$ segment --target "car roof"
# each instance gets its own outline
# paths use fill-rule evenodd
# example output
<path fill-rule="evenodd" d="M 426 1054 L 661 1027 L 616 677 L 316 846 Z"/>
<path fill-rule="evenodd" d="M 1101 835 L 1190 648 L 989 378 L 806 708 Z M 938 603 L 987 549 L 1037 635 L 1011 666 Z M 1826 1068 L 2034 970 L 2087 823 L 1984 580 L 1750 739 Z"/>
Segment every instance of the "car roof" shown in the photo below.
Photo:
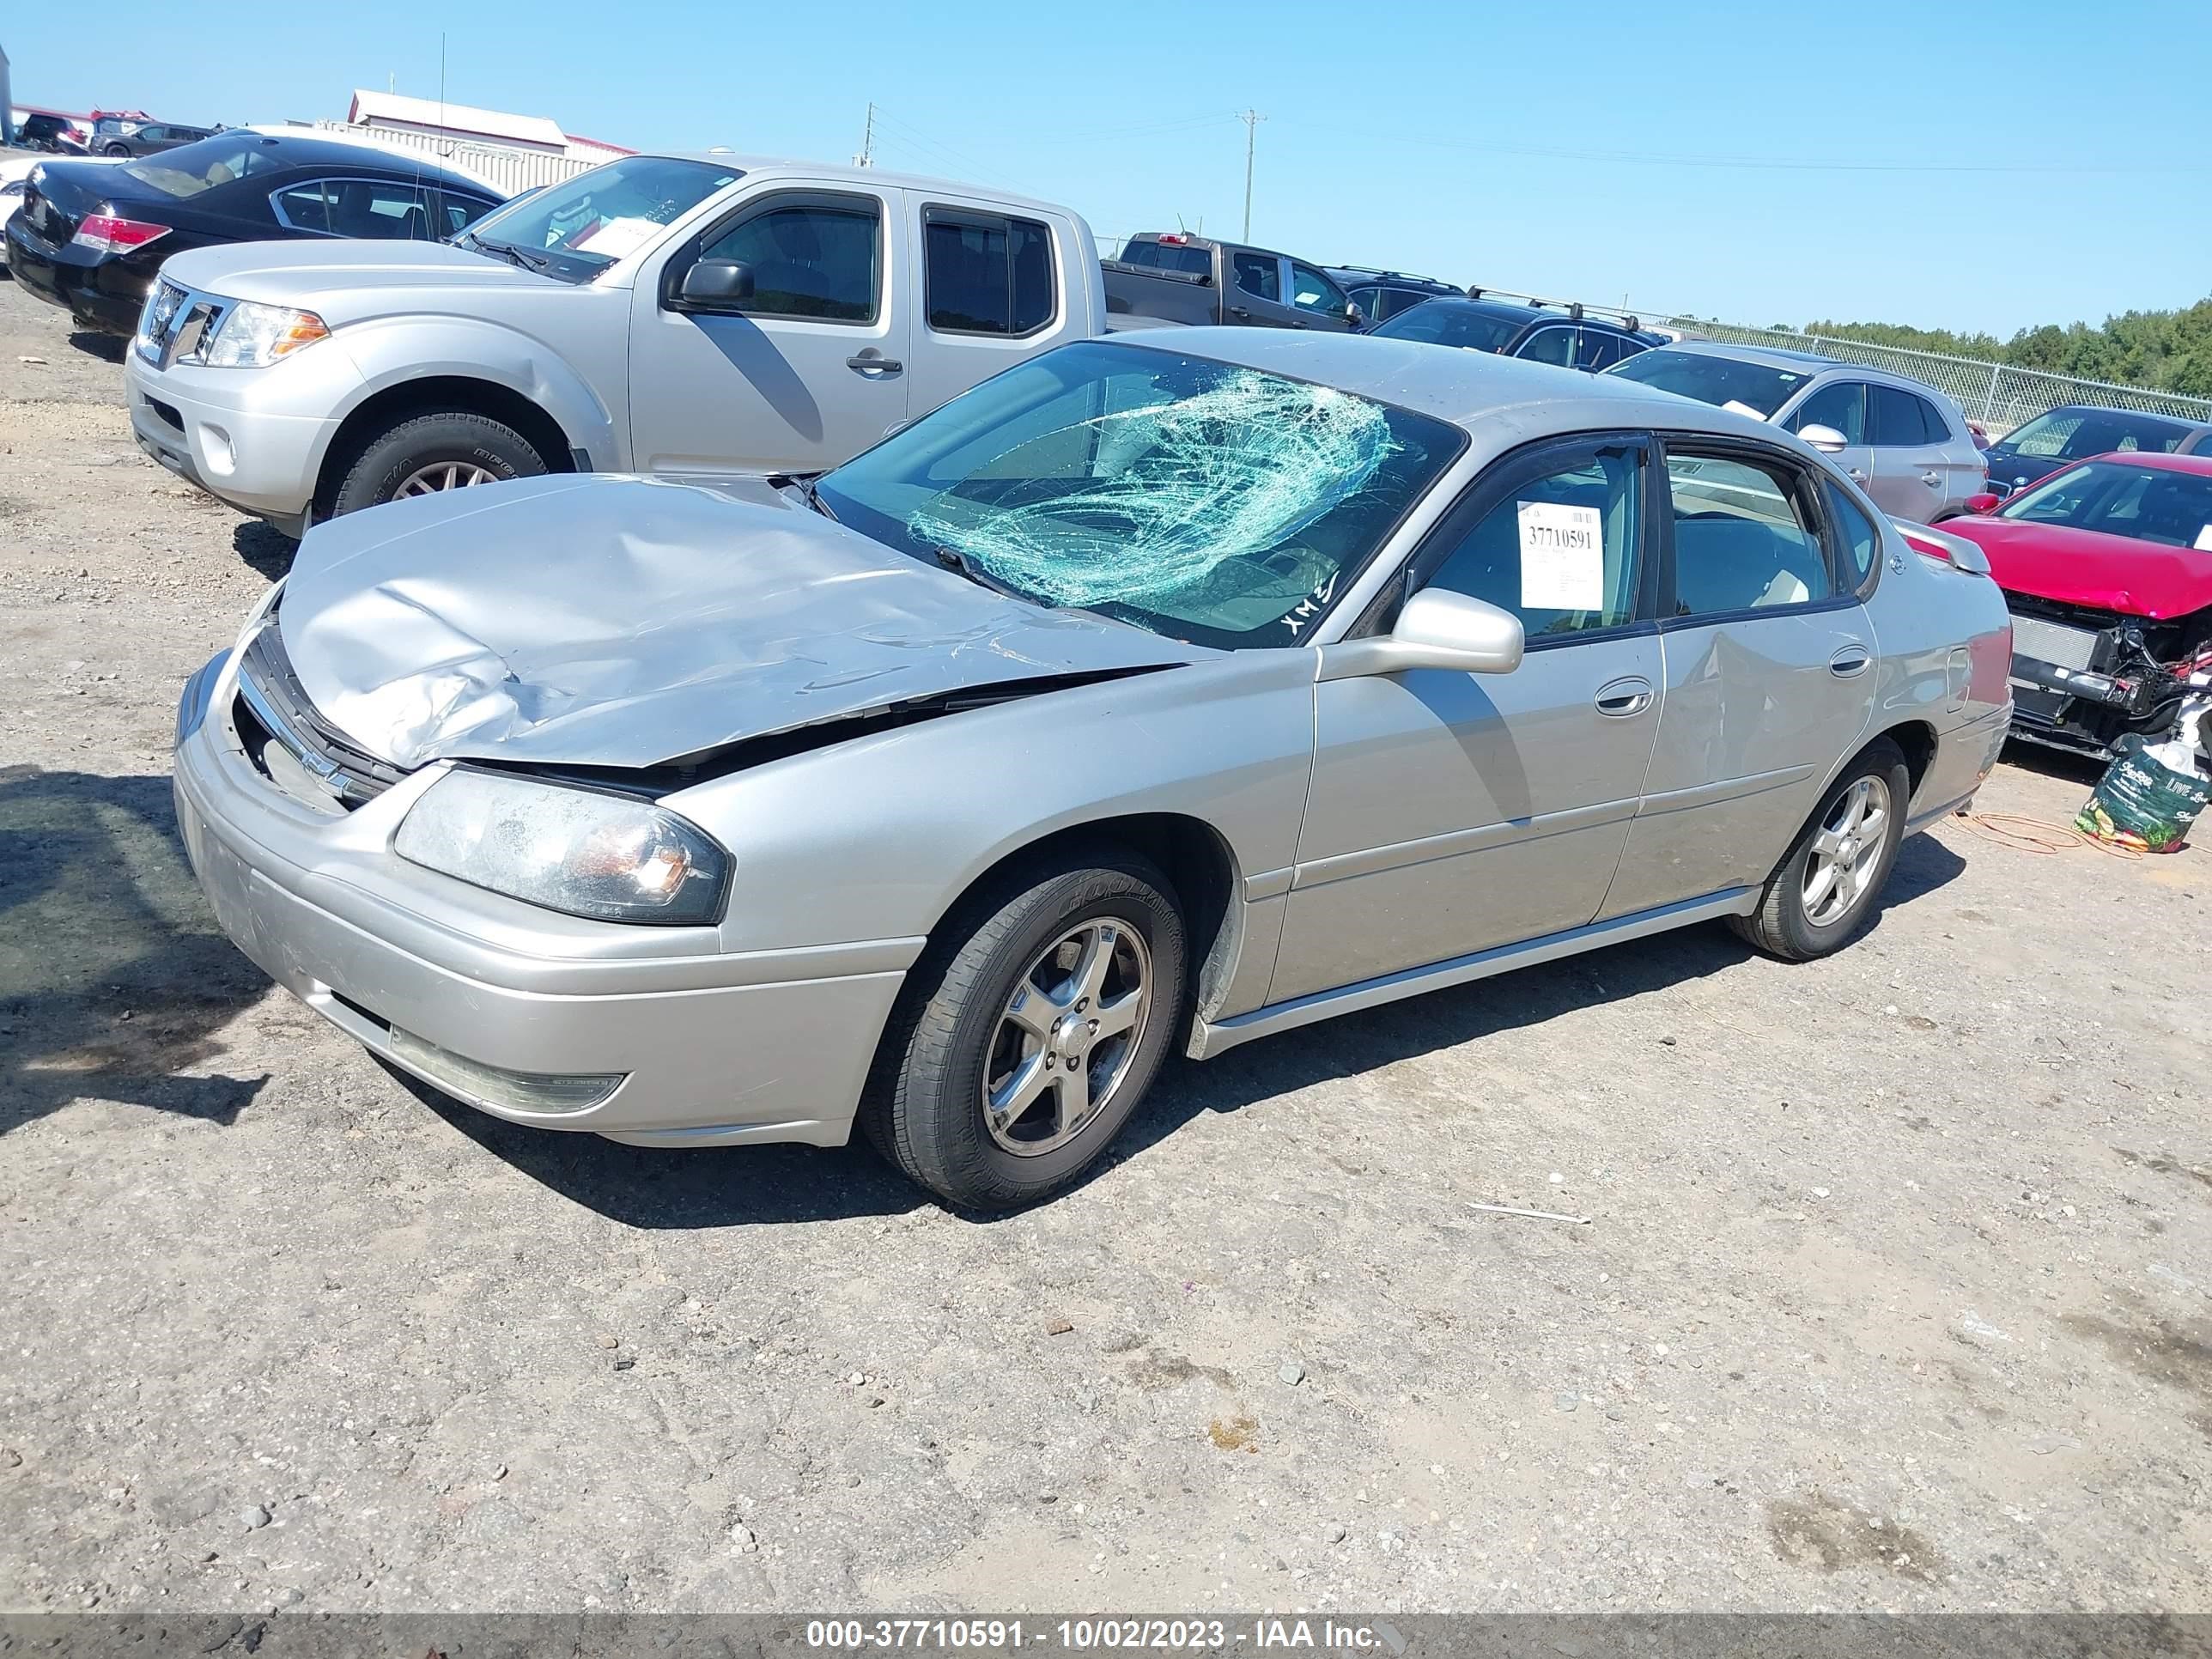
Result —
<path fill-rule="evenodd" d="M 356 141 L 331 141 L 308 136 L 251 127 L 216 132 L 191 143 L 252 140 L 270 149 L 285 167 L 369 168 L 397 176 L 416 177 L 441 187 L 462 187 L 477 194 L 498 197 L 503 193 L 459 172 L 381 145 Z"/>
<path fill-rule="evenodd" d="M 2074 404 L 2057 405 L 2041 413 L 2045 415 L 2090 415 L 2126 416 L 2131 421 L 2139 421 L 2186 433 L 2192 433 L 2212 429 L 2212 422 L 2158 411 L 2121 409 L 2103 405 Z"/>
<path fill-rule="evenodd" d="M 719 150 L 641 150 L 635 154 L 650 158 L 685 161 L 740 172 L 756 180 L 788 175 L 808 180 L 854 182 L 988 199 L 989 203 L 1066 216 L 1070 210 L 1060 204 L 1014 193 L 998 187 L 933 175 L 907 173 L 871 167 L 863 170 L 844 164 Z M 1127 240 L 1152 240 L 1162 233 L 1144 233 Z M 1212 244 L 1193 236 L 1192 245 L 1209 246 Z M 632 158 L 619 156 L 611 158 L 615 163 Z"/>
<path fill-rule="evenodd" d="M 1352 265 L 1323 265 L 1320 269 L 1346 286 L 1399 284 L 1440 295 L 1462 293 L 1459 288 L 1438 279 L 1397 270 Z"/>
<path fill-rule="evenodd" d="M 1111 343 L 1194 356 L 1320 384 L 1471 428 L 1506 410 L 1544 405 L 1553 430 L 1601 429 L 1609 427 L 1652 427 L 1774 440 L 1788 435 L 1765 422 L 1620 379 L 1455 347 L 1370 335 L 1255 328 L 1206 326 L 1125 331 L 1108 337 Z"/>
<path fill-rule="evenodd" d="M 2212 453 L 2181 454 L 2154 451 L 2136 452 L 2112 452 L 2083 458 L 2067 464 L 2069 468 L 2090 461 L 2112 461 L 2212 478 Z"/>
<path fill-rule="evenodd" d="M 1714 356 L 1779 368 L 1810 372 L 1814 377 L 1830 372 L 1848 374 L 1853 379 L 1863 380 L 1953 401 L 1937 387 L 1907 374 L 1865 364 L 1792 349 L 1693 340 L 1664 343 L 1654 349 L 1671 352 Z"/>

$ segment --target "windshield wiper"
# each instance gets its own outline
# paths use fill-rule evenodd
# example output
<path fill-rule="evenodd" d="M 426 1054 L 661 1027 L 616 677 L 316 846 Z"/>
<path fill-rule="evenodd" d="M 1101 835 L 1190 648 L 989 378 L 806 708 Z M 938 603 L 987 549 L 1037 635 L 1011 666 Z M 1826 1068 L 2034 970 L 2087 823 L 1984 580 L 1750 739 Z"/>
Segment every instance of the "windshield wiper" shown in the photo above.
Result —
<path fill-rule="evenodd" d="M 930 544 L 928 549 L 940 567 L 954 571 L 976 584 L 1006 597 L 1030 603 L 1039 603 L 1031 597 L 989 575 L 965 554 L 949 547 Z"/>
<path fill-rule="evenodd" d="M 464 245 L 490 256 L 504 258 L 521 268 L 542 274 L 550 271 L 552 262 L 549 257 L 511 244 L 482 239 L 471 232 L 465 232 L 455 245 Z"/>
<path fill-rule="evenodd" d="M 791 474 L 777 474 L 768 477 L 767 483 L 774 489 L 791 488 L 797 490 L 814 511 L 835 522 L 840 522 L 836 514 L 821 497 L 817 486 L 817 475 L 803 477 Z"/>

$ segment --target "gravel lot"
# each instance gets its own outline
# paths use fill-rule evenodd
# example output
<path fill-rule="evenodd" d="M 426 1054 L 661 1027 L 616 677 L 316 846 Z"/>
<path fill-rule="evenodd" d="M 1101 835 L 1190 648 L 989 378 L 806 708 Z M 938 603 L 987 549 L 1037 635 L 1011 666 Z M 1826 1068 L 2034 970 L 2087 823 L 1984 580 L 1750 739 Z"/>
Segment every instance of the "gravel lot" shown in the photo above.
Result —
<path fill-rule="evenodd" d="M 13 284 L 0 283 L 0 1608 L 348 1609 L 2203 1609 L 2212 1599 L 2212 1161 L 2204 1067 L 2212 852 L 2130 863 L 2090 849 L 2035 857 L 1948 824 L 1908 844 L 1875 931 L 1835 961 L 1790 969 L 1704 928 L 1342 1020 L 1170 1072 L 1111 1168 L 1035 1213 L 981 1224 L 929 1206 L 860 1149 L 653 1152 L 510 1127 L 403 1083 L 264 981 L 214 933 L 173 836 L 165 754 L 175 687 L 232 629 L 289 549 L 143 461 L 130 441 L 117 362 Z M 2015 754 L 1984 793 L 1986 810 L 2069 817 L 2089 774 Z M 1478 1213 L 1475 1200 L 1586 1214 L 1587 1228 Z"/>

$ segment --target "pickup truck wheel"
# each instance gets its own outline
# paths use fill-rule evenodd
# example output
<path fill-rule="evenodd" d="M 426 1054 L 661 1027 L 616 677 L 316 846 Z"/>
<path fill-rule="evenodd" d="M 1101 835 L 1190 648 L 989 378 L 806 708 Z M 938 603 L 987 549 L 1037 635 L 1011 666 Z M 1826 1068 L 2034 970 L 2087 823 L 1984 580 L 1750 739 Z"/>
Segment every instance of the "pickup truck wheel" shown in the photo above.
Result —
<path fill-rule="evenodd" d="M 1133 854 L 1103 847 L 1074 858 L 1018 870 L 950 920 L 913 971 L 884 1042 L 861 1118 L 872 1142 L 908 1177 L 957 1207 L 1000 1212 L 1036 1202 L 1069 1185 L 1103 1152 L 1148 1091 L 1174 1041 L 1184 1012 L 1185 931 L 1171 885 L 1154 865 Z"/>
<path fill-rule="evenodd" d="M 348 471 L 331 504 L 334 516 L 404 496 L 433 493 L 485 483 L 543 475 L 547 470 L 544 459 L 526 439 L 509 427 L 485 416 L 458 411 L 420 416 L 404 421 L 371 441 Z"/>
<path fill-rule="evenodd" d="M 1910 774 L 1902 753 L 1893 742 L 1884 738 L 1869 745 L 1833 785 L 1762 892 L 1759 908 L 1749 916 L 1730 918 L 1732 927 L 1750 943 L 1783 961 L 1804 961 L 1831 954 L 1855 939 L 1869 921 L 1901 845 L 1911 791 Z"/>

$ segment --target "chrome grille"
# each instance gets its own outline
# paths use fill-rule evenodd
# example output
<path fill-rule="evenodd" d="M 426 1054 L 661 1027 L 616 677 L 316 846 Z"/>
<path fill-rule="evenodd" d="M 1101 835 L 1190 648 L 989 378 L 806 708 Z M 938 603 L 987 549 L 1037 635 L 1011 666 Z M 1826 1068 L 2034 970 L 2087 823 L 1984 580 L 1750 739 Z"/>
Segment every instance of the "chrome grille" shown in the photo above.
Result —
<path fill-rule="evenodd" d="M 2013 619 L 2013 649 L 2015 655 L 2078 671 L 2090 668 L 2099 638 L 2097 632 L 2015 614 Z"/>
<path fill-rule="evenodd" d="M 265 742 L 275 744 L 289 754 L 316 788 L 348 810 L 380 795 L 405 775 L 401 769 L 362 750 L 326 724 L 316 713 L 292 671 L 277 625 L 273 622 L 262 629 L 247 646 L 239 676 L 241 736 L 249 724 Z"/>

